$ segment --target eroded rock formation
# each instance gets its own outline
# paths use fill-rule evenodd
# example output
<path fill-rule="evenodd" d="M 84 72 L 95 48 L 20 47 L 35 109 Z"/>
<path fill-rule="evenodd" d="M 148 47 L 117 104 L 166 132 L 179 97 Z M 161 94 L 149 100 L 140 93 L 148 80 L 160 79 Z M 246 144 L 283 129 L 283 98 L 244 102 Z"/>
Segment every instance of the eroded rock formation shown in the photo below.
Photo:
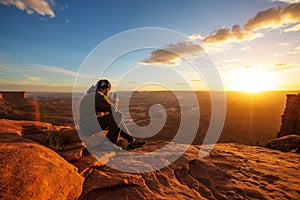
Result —
<path fill-rule="evenodd" d="M 79 160 L 82 156 L 84 146 L 74 127 L 66 126 L 54 126 L 49 123 L 33 121 L 16 120 L 0 119 L 0 134 L 9 132 L 10 133 L 15 133 L 25 138 L 29 139 L 38 143 L 45 146 L 50 146 L 46 143 L 50 133 L 51 134 L 57 132 L 63 137 L 63 143 L 62 148 L 57 152 L 69 162 L 75 162 Z"/>
<path fill-rule="evenodd" d="M 280 131 L 277 135 L 277 137 L 281 137 L 287 135 L 300 135 L 300 92 L 298 95 L 290 94 L 292 95 L 287 95 L 286 106 L 284 113 L 282 116 L 282 122 L 281 126 Z"/>

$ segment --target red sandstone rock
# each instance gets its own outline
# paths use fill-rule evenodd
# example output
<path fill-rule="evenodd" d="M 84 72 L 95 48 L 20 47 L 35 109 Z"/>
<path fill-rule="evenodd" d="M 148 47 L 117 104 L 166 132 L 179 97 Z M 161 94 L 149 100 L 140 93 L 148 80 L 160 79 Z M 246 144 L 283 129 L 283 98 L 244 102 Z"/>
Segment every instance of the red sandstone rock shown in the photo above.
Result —
<path fill-rule="evenodd" d="M 103 165 L 118 161 L 125 169 L 128 164 L 132 164 L 134 158 L 140 159 L 148 154 L 138 155 L 122 156 L 122 153 L 112 154 L 104 154 L 97 159 L 85 152 L 79 161 L 72 163 L 78 167 L 85 180 L 80 199 L 159 199 L 290 199 L 300 199 L 300 192 L 299 188 L 300 182 L 300 158 L 298 154 L 292 153 L 285 153 L 260 147 L 235 144 L 217 144 L 207 157 L 199 158 L 199 148 L 204 149 L 208 146 L 190 146 L 186 153 L 173 163 L 169 163 L 164 159 L 171 155 L 184 145 L 173 144 L 163 154 L 162 160 L 169 166 L 162 169 L 144 173 L 132 174 L 112 169 Z M 0 171 L 1 175 L 13 173 L 12 175 L 0 177 L 0 195 L 6 199 L 29 199 L 26 195 L 31 194 L 30 199 L 72 199 L 77 198 L 81 191 L 83 178 L 78 178 L 78 173 L 64 160 L 51 150 L 36 144 L 32 144 L 31 140 L 17 136 L 21 128 L 16 122 L 15 133 L 11 134 L 0 134 Z M 144 146 L 132 151 L 142 153 L 152 152 L 165 146 L 168 142 L 157 141 L 149 142 Z M 85 140 L 92 140 L 98 143 L 99 135 Z M 156 162 L 146 164 L 146 168 L 151 169 Z M 73 132 L 74 139 L 69 141 L 78 141 L 78 136 Z M 5 163 L 12 163 L 13 168 L 8 168 Z M 7 152 L 12 145 L 17 148 Z M 13 125 L 7 130 L 14 130 Z M 105 159 L 105 163 L 100 162 Z M 65 163 L 68 167 L 61 163 Z"/>
<path fill-rule="evenodd" d="M 115 170 L 104 166 L 97 169 L 90 170 L 86 175 L 86 180 L 84 186 L 84 190 L 80 199 L 169 199 L 173 200 L 184 199 L 300 199 L 300 193 L 299 187 L 300 183 L 300 158 L 298 154 L 288 153 L 283 153 L 261 147 L 236 144 L 217 144 L 207 157 L 199 158 L 198 155 L 200 146 L 191 146 L 186 153 L 174 163 L 165 168 L 142 174 L 131 174 Z M 158 141 L 149 143 L 141 148 L 134 150 L 136 152 L 152 151 L 165 145 L 167 143 Z M 117 155 L 110 160 L 118 160 L 125 166 L 133 160 L 129 157 L 124 157 L 121 155 Z M 165 153 L 171 153 L 177 150 L 175 145 Z"/>
<path fill-rule="evenodd" d="M 76 129 L 74 128 L 65 128 L 59 131 L 66 136 L 66 143 L 70 143 L 81 142 L 81 139 L 78 134 Z"/>
<path fill-rule="evenodd" d="M 18 199 L 27 200 L 38 199 L 42 200 L 55 199 L 59 200 L 63 199 L 67 200 L 72 199 L 77 199 L 82 192 L 83 177 L 78 174 L 76 168 L 67 162 L 53 151 L 38 144 L 31 143 L 25 138 L 26 142 L 19 141 L 15 142 L 11 141 L 9 142 L 1 140 L 0 143 L 0 195 L 1 199 Z M 21 138 L 23 137 L 17 136 L 15 136 Z"/>
<path fill-rule="evenodd" d="M 71 162 L 69 163 L 75 162 L 81 159 L 83 151 L 83 149 L 75 149 L 71 150 L 65 151 L 58 153 L 69 162 Z"/>
<path fill-rule="evenodd" d="M 67 151 L 77 149 L 84 149 L 84 143 L 80 142 L 75 142 L 73 143 L 66 143 L 63 147 L 63 151 Z"/>
<path fill-rule="evenodd" d="M 52 128 L 52 124 L 43 122 L 31 121 L 20 120 L 16 120 L 0 119 L 0 133 L 13 132 L 14 132 L 20 135 L 33 134 L 37 132 L 40 133 L 44 131 L 51 130 Z M 31 132 L 28 130 L 30 129 L 34 130 Z"/>

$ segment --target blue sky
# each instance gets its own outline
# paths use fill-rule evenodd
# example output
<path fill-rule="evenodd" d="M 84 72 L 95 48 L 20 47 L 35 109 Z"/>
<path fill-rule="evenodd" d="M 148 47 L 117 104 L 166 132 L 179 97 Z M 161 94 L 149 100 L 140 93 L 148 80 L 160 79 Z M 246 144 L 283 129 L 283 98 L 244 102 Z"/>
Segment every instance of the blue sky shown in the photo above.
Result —
<path fill-rule="evenodd" d="M 210 56 L 220 73 L 226 90 L 249 90 L 251 86 L 255 90 L 300 89 L 299 78 L 300 30 L 299 1 L 245 0 L 210 0 L 178 1 L 172 0 L 156 1 L 99 1 L 94 0 L 88 1 L 4 0 L 0 0 L 0 21 L 1 25 L 0 40 L 0 78 L 1 90 L 21 89 L 32 90 L 71 91 L 78 70 L 84 60 L 97 45 L 112 36 L 121 32 L 135 28 L 152 27 L 159 27 L 171 29 L 181 32 L 192 38 L 190 44 L 200 44 Z M 157 63 L 155 59 L 148 56 L 157 51 L 148 49 L 132 54 L 117 63 L 128 69 L 134 64 L 157 65 L 169 67 L 167 63 Z M 280 8 L 283 13 L 288 5 L 293 5 L 297 12 L 288 12 L 292 16 L 276 19 L 270 14 L 259 18 L 258 13 L 273 8 Z M 266 88 L 256 88 L 260 86 L 243 83 L 241 89 L 237 85 L 237 80 L 244 80 L 248 78 L 253 81 L 253 77 L 247 77 L 245 73 L 262 78 L 255 81 L 260 85 L 264 84 Z M 173 50 L 165 41 L 161 41 L 161 48 Z M 89 74 L 85 77 L 90 79 L 94 83 L 96 78 Z M 239 33 L 233 34 L 233 25 L 239 25 L 236 29 Z M 204 86 L 198 86 L 194 83 L 193 88 L 202 90 Z M 118 72 L 118 66 L 115 66 L 110 73 Z M 112 81 L 117 81 L 118 77 L 114 76 Z M 174 64 L 184 66 L 184 62 Z M 161 52 L 156 52 L 158 56 L 162 56 Z M 254 19 L 251 24 L 248 19 Z M 137 80 L 127 80 L 132 83 Z M 186 51 L 182 54 L 189 56 Z M 192 54 L 192 58 L 198 57 Z M 227 27 L 229 32 L 225 33 Z M 148 62 L 142 64 L 143 60 Z M 176 48 L 181 48 L 178 44 Z M 266 83 L 260 79 L 265 79 Z M 126 85 L 122 88 L 126 90 Z"/>

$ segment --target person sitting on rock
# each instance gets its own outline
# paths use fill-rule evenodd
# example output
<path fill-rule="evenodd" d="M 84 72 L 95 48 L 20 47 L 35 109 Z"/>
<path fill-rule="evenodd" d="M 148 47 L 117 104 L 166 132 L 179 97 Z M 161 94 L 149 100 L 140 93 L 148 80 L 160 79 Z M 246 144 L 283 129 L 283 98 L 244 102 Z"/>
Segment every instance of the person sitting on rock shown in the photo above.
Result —
<path fill-rule="evenodd" d="M 107 148 L 117 149 L 116 145 L 118 142 L 119 135 L 120 136 L 129 142 L 127 148 L 130 149 L 136 148 L 145 144 L 145 141 L 142 141 L 132 136 L 126 125 L 123 120 L 123 116 L 122 113 L 117 111 L 118 98 L 116 93 L 110 96 L 111 99 L 107 98 L 111 88 L 111 84 L 107 79 L 102 79 L 97 82 L 96 86 L 92 86 L 87 92 L 81 101 L 80 106 L 80 122 L 79 124 L 81 132 L 86 135 L 91 135 L 99 132 L 102 130 L 108 130 L 106 137 L 110 142 L 102 143 L 102 148 L 106 149 Z M 97 120 L 98 124 L 95 123 L 95 119 Z M 93 102 L 96 107 L 93 107 Z"/>

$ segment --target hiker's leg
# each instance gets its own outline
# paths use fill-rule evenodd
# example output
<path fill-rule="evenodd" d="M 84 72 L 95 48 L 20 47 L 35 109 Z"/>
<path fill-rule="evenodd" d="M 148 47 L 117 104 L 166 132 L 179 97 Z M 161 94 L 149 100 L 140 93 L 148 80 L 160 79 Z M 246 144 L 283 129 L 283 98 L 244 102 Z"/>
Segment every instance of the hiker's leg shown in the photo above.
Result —
<path fill-rule="evenodd" d="M 108 114 L 98 119 L 100 125 L 102 129 L 106 129 L 108 126 L 108 134 L 107 132 L 106 136 L 112 143 L 116 143 L 118 139 L 120 132 L 120 130 L 118 124 L 114 119 L 113 115 L 112 114 Z"/>
<path fill-rule="evenodd" d="M 120 112 L 116 112 L 113 114 L 115 118 L 115 120 L 119 126 L 119 127 L 121 130 L 120 134 L 121 136 L 122 137 L 130 142 L 131 142 L 135 139 L 133 138 L 135 137 L 131 136 L 130 132 L 127 127 L 123 120 L 123 114 Z"/>
<path fill-rule="evenodd" d="M 118 112 L 113 113 L 115 120 L 119 126 L 121 130 L 120 135 L 129 142 L 127 148 L 131 149 L 139 147 L 145 144 L 145 141 L 139 140 L 135 138 L 132 136 L 131 135 L 125 123 L 124 124 L 122 113 Z"/>

